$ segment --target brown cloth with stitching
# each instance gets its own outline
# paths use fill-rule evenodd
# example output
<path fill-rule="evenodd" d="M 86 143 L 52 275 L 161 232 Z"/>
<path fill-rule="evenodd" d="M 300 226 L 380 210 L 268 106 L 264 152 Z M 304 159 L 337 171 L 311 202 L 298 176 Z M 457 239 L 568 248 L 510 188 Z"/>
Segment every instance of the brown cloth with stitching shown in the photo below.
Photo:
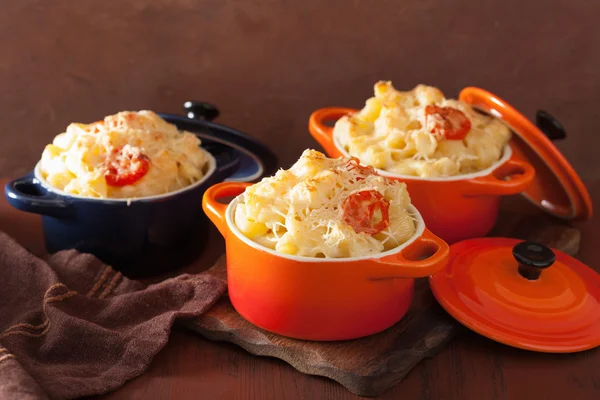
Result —
<path fill-rule="evenodd" d="M 207 275 L 183 275 L 149 286 L 130 280 L 92 256 L 74 251 L 59 252 L 45 260 L 35 257 L 4 233 L 0 233 L 0 399 L 62 399 L 99 394 L 111 391 L 144 372 L 154 356 L 167 342 L 172 324 L 177 320 L 196 317 L 209 309 L 225 290 L 223 283 Z"/>

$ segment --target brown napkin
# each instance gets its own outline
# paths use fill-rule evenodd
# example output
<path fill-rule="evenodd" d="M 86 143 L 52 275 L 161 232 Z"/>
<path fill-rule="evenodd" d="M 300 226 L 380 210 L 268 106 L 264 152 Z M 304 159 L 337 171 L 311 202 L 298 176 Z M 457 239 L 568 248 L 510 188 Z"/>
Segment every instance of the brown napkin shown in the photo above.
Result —
<path fill-rule="evenodd" d="M 0 231 L 0 399 L 63 399 L 104 393 L 116 389 L 129 380 L 143 373 L 156 353 L 167 343 L 171 327 L 176 320 L 196 317 L 209 309 L 225 290 L 225 284 L 207 275 L 183 275 L 146 287 L 141 283 L 130 280 L 92 256 L 72 251 L 66 251 L 55 254 L 46 261 L 35 257 L 4 233 Z"/>

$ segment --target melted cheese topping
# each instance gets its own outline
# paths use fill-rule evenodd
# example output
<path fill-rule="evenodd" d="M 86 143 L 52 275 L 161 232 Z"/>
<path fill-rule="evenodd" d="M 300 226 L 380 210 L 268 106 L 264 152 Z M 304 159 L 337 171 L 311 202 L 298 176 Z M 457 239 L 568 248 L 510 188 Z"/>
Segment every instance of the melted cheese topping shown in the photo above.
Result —
<path fill-rule="evenodd" d="M 136 112 L 124 111 L 90 124 L 70 123 L 65 132 L 56 136 L 51 144 L 46 146 L 41 158 L 40 169 L 42 175 L 51 186 L 71 194 L 97 198 L 137 198 L 163 194 L 178 190 L 196 182 L 204 176 L 208 166 L 209 156 L 205 150 L 200 147 L 201 141 L 192 133 L 179 131 L 176 126 L 167 122 L 151 111 L 142 111 Z M 149 171 L 140 179 L 132 184 L 124 186 L 108 186 L 105 177 L 107 173 L 107 156 L 116 151 L 125 156 L 145 155 L 149 161 Z"/>
<path fill-rule="evenodd" d="M 451 99 L 446 99 L 440 89 L 420 84 L 410 91 L 403 92 L 395 89 L 390 81 L 381 81 L 374 85 L 375 96 L 368 99 L 362 109 L 353 115 L 340 118 L 335 124 L 333 135 L 349 154 L 358 158 L 363 163 L 392 173 L 423 177 L 440 177 L 461 175 L 475 172 L 488 168 L 502 157 L 503 149 L 510 139 L 511 135 L 510 129 L 498 119 L 481 114 L 463 102 Z M 462 111 L 471 123 L 471 129 L 463 140 L 449 140 L 431 133 L 432 118 L 426 119 L 425 108 L 429 105 L 454 108 Z"/>
<path fill-rule="evenodd" d="M 266 178 L 246 189 L 235 210 L 234 219 L 236 225 L 245 236 L 259 244 L 282 253 L 301 256 L 335 258 L 371 255 L 395 248 L 412 237 L 416 230 L 415 221 L 407 209 L 410 199 L 404 183 L 372 173 L 361 173 L 359 169 L 349 167 L 349 158 L 330 159 L 318 151 L 305 150 L 299 160 L 289 170 L 279 170 L 274 176 Z M 389 202 L 389 227 L 373 236 L 364 232 L 358 233 L 340 217 L 342 203 L 350 194 L 366 190 L 376 190 Z"/>

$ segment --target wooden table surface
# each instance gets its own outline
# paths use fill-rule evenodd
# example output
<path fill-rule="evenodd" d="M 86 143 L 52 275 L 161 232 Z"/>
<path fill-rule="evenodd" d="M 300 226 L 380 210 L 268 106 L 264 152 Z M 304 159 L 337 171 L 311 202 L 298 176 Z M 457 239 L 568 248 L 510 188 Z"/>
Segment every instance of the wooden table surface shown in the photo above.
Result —
<path fill-rule="evenodd" d="M 501 345 L 467 330 L 435 356 L 418 364 L 403 381 L 377 398 L 384 399 L 491 399 L 514 400 L 526 399 L 563 400 L 567 398 L 575 400 L 596 400 L 600 398 L 600 348 L 579 354 L 557 355 L 528 352 Z M 175 328 L 167 345 L 156 357 L 143 375 L 127 383 L 120 390 L 96 398 L 106 400 L 135 399 L 159 400 L 165 399 L 360 399 L 332 380 L 302 374 L 278 359 L 252 356 L 234 345 L 209 341 L 191 331 Z M 36 254 L 44 254 L 39 216 L 23 213 L 12 208 L 2 197 L 0 203 L 0 229 L 8 233 Z M 600 253 L 597 249 L 600 235 L 600 218 L 596 218 L 581 226 L 582 240 L 578 258 L 600 272 Z M 178 271 L 193 273 L 207 269 L 223 251 L 223 243 L 217 231 L 213 230 L 210 236 L 209 250 L 191 265 Z M 503 207 L 535 213 L 535 209 L 522 199 L 514 198 L 504 202 Z M 596 209 L 600 209 L 600 180 L 588 184 Z M 7 182 L 0 179 L 0 186 Z"/>
<path fill-rule="evenodd" d="M 219 0 L 106 0 L 102 2 L 59 0 L 0 1 L 0 105 L 3 126 L 0 132 L 0 176 L 16 177 L 32 169 L 44 146 L 71 121 L 89 122 L 121 110 L 151 109 L 156 111 L 181 113 L 181 104 L 189 99 L 212 101 L 223 111 L 219 123 L 233 126 L 263 140 L 278 153 L 282 166 L 289 166 L 306 147 L 319 148 L 306 131 L 307 119 L 313 109 L 331 105 L 358 107 L 372 94 L 372 85 L 379 79 L 391 79 L 398 88 L 409 89 L 419 83 L 436 85 L 452 98 L 465 86 L 479 86 L 496 93 L 532 118 L 537 108 L 547 110 L 561 120 L 570 137 L 557 144 L 589 187 L 596 211 L 600 210 L 600 136 L 596 133 L 600 114 L 600 51 L 599 2 L 586 0 L 478 1 L 467 0 L 377 1 L 319 1 L 249 0 L 242 2 Z M 427 399 L 600 399 L 600 350 L 574 355 L 546 355 L 511 349 L 469 332 L 456 340 L 437 356 L 418 365 L 407 378 L 380 398 Z M 282 361 L 251 356 L 232 345 L 212 343 L 191 332 L 176 330 L 145 374 L 103 398 L 110 399 L 254 399 L 329 399 L 356 398 L 341 386 L 329 380 L 300 374 Z M 1 203 L 0 228 L 42 253 L 38 217 L 15 212 Z M 598 270 L 600 266 L 600 217 L 585 223 L 579 259 Z M 186 271 L 199 271 L 210 266 L 224 248 L 221 238 L 213 233 L 208 252 Z M 523 200 L 514 197 L 505 204 L 531 210 Z"/>

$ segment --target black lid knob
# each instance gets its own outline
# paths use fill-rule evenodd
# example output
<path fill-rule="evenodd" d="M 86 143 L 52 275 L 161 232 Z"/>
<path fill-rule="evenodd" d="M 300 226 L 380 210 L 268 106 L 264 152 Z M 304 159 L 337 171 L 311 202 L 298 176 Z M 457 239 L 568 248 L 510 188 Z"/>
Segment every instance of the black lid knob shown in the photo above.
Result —
<path fill-rule="evenodd" d="M 529 280 L 537 280 L 543 270 L 551 266 L 555 261 L 556 257 L 553 251 L 549 248 L 541 244 L 529 241 L 525 241 L 514 246 L 512 252 L 514 257 L 519 264 L 518 271 L 521 276 Z"/>
<path fill-rule="evenodd" d="M 211 104 L 206 102 L 194 101 L 186 101 L 183 106 L 188 118 L 198 120 L 204 120 L 211 121 L 217 118 L 221 114 L 217 107 Z"/>
<path fill-rule="evenodd" d="M 538 110 L 536 113 L 536 126 L 551 140 L 561 140 L 566 138 L 566 132 L 564 128 L 560 122 L 555 118 L 547 112 L 543 110 Z"/>

